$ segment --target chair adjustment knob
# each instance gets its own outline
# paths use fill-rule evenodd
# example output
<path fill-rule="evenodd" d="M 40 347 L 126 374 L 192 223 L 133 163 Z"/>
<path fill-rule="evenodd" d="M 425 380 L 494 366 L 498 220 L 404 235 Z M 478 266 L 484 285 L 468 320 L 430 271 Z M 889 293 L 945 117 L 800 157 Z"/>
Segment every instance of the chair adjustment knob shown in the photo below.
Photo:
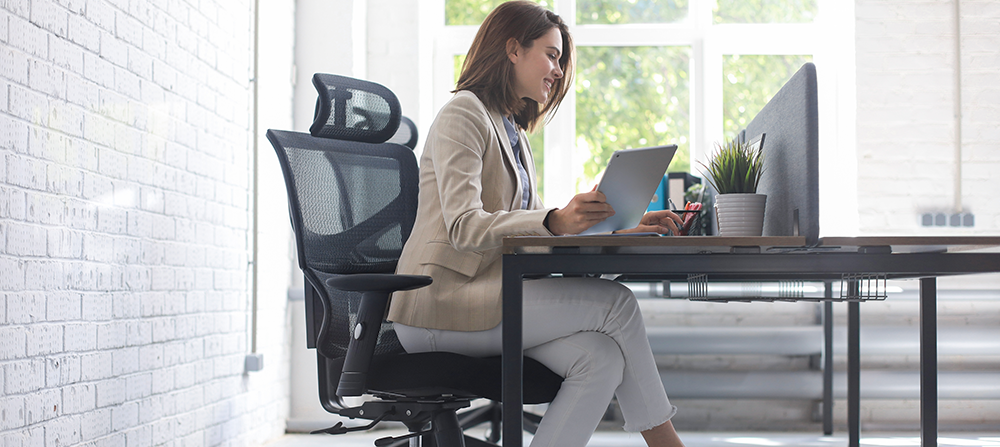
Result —
<path fill-rule="evenodd" d="M 355 340 L 360 340 L 364 333 L 364 324 L 360 322 L 356 324 L 353 332 L 353 336 Z"/>

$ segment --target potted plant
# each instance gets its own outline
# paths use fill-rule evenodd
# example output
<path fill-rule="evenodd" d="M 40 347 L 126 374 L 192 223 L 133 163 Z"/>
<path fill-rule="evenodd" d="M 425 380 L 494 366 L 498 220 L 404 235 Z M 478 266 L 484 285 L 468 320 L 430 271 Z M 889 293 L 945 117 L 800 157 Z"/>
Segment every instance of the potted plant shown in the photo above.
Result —
<path fill-rule="evenodd" d="M 766 195 L 756 193 L 764 169 L 762 148 L 764 139 L 764 133 L 759 137 L 747 142 L 730 141 L 724 145 L 716 144 L 717 150 L 707 165 L 701 165 L 708 170 L 703 174 L 717 192 L 715 203 L 720 236 L 762 236 Z"/>

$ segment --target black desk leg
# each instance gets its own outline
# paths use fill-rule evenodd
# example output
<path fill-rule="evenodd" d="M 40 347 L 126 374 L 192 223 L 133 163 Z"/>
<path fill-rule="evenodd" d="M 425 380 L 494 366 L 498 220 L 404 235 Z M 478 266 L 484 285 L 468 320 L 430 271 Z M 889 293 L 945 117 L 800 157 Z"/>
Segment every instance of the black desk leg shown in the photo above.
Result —
<path fill-rule="evenodd" d="M 847 391 L 849 447 L 860 447 L 860 303 L 856 301 L 848 301 L 848 356 L 847 360 L 848 378 Z M 860 295 L 860 284 L 856 280 L 847 283 L 849 296 L 856 297 Z"/>
<path fill-rule="evenodd" d="M 822 317 L 824 332 L 823 371 L 823 401 L 822 408 L 823 430 L 824 435 L 828 436 L 833 434 L 833 331 L 833 303 L 828 299 L 832 299 L 832 283 L 826 280 L 825 287 L 824 297 L 829 300 L 823 303 Z"/>
<path fill-rule="evenodd" d="M 919 315 L 920 325 L 920 394 L 921 446 L 926 447 L 937 447 L 938 427 L 937 341 L 936 308 L 936 278 L 920 278 L 919 299 L 920 311 Z"/>
<path fill-rule="evenodd" d="M 502 305 L 502 404 L 502 442 L 505 447 L 523 447 L 522 426 L 523 397 L 522 390 L 523 359 L 522 340 L 522 296 L 523 286 L 520 272 L 515 273 L 505 257 L 503 269 L 502 289 L 504 295 Z"/>

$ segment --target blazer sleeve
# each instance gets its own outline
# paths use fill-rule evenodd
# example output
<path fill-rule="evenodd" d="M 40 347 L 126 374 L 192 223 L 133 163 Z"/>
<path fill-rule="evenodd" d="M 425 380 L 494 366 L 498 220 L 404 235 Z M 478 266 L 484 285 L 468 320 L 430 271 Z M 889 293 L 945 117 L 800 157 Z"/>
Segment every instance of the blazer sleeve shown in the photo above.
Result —
<path fill-rule="evenodd" d="M 513 197 L 505 197 L 500 202 L 508 204 L 500 209 L 487 209 L 483 202 L 484 188 L 496 188 L 503 190 L 507 185 L 484 185 L 484 177 L 509 182 L 511 192 L 515 180 L 504 174 L 484 176 L 484 169 L 499 170 L 506 172 L 500 150 L 499 138 L 488 112 L 479 100 L 472 94 L 459 94 L 440 113 L 434 131 L 430 133 L 424 149 L 429 151 L 442 207 L 442 214 L 450 243 L 459 251 L 480 251 L 500 247 L 503 236 L 518 235 L 552 235 L 542 224 L 549 209 L 509 210 Z M 489 164 L 483 162 L 486 150 L 498 151 Z"/>

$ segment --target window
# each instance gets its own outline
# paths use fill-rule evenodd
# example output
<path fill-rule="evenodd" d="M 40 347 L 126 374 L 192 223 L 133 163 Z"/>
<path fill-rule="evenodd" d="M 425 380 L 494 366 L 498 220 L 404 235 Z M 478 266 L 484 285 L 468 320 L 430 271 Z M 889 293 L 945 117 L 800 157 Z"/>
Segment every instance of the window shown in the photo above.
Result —
<path fill-rule="evenodd" d="M 679 150 L 669 170 L 699 173 L 698 160 L 703 160 L 717 142 L 734 137 L 804 62 L 817 62 L 821 75 L 821 119 L 834 121 L 837 98 L 834 70 L 825 73 L 822 60 L 833 66 L 851 55 L 839 49 L 853 42 L 853 38 L 831 39 L 828 32 L 847 8 L 834 0 L 542 0 L 538 3 L 559 13 L 571 28 L 578 53 L 575 86 L 543 132 L 531 136 L 543 199 L 551 206 L 562 206 L 576 193 L 592 187 L 614 150 L 663 144 L 678 144 Z M 431 90 L 425 97 L 433 99 L 420 117 L 429 124 L 438 108 L 450 97 L 460 64 L 483 18 L 503 0 L 433 0 L 421 3 L 422 38 L 433 42 L 421 86 Z"/>

